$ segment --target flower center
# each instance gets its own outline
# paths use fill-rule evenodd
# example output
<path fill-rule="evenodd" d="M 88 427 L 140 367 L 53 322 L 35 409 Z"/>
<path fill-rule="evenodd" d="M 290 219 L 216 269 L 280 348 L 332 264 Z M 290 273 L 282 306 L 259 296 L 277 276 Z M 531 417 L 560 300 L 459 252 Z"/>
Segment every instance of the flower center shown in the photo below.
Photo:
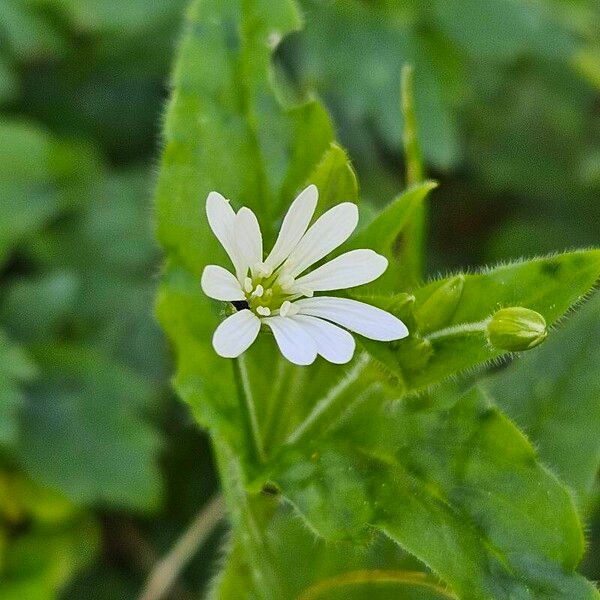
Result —
<path fill-rule="evenodd" d="M 312 292 L 308 290 L 301 291 L 294 289 L 294 279 L 279 270 L 274 273 L 270 273 L 262 268 L 255 268 L 253 277 L 246 277 L 241 285 L 247 300 L 233 303 L 237 310 L 248 309 L 252 311 L 260 317 L 265 317 L 277 314 L 281 316 L 290 316 L 298 310 L 292 305 L 292 301 L 304 296 L 312 296 Z"/>

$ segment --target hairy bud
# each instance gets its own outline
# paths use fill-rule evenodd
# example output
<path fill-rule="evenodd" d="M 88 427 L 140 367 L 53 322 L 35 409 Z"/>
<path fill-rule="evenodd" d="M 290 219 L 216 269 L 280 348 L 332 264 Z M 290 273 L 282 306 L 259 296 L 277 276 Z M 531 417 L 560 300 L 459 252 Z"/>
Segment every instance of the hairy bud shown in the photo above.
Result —
<path fill-rule="evenodd" d="M 511 351 L 523 351 L 531 349 L 543 342 L 547 335 L 547 329 L 546 322 L 543 316 L 535 311 L 522 307 L 512 307 L 499 310 L 492 317 L 487 326 L 487 332 L 490 343 L 496 348 Z"/>

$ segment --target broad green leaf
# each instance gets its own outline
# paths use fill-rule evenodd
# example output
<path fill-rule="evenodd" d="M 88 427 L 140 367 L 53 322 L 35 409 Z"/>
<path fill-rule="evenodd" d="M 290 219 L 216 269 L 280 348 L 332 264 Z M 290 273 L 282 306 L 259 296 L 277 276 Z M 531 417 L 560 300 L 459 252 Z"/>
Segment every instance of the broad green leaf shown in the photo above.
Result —
<path fill-rule="evenodd" d="M 192 273 L 199 274 L 210 256 L 224 256 L 223 252 L 215 253 L 218 244 L 209 232 L 204 213 L 204 202 L 209 191 L 218 190 L 237 206 L 246 205 L 258 214 L 266 239 L 272 239 L 275 225 L 329 147 L 332 140 L 331 124 L 323 108 L 315 100 L 295 107 L 282 107 L 272 88 L 270 57 L 276 40 L 299 26 L 299 15 L 290 0 L 277 4 L 277 9 L 266 11 L 265 0 L 255 0 L 249 3 L 195 2 L 188 12 L 187 32 L 183 40 L 174 76 L 174 91 L 165 122 L 165 146 L 157 194 L 158 236 L 165 248 Z"/>
<path fill-rule="evenodd" d="M 475 274 L 467 274 L 434 281 L 426 286 L 414 290 L 414 316 L 408 303 L 395 310 L 399 298 L 365 297 L 370 301 L 396 312 L 406 320 L 412 335 L 405 339 L 388 345 L 364 340 L 365 347 L 396 379 L 401 389 L 408 391 L 423 389 L 444 379 L 489 362 L 507 353 L 491 346 L 485 333 L 485 323 L 497 310 L 504 307 L 520 306 L 539 312 L 551 326 L 572 306 L 582 301 L 600 276 L 600 249 L 574 252 L 500 266 Z"/>
<path fill-rule="evenodd" d="M 491 598 L 598 598 L 594 586 L 573 572 L 584 551 L 582 531 L 572 499 L 556 478 L 537 462 L 535 451 L 523 435 L 475 389 L 447 408 L 435 408 L 436 398 L 397 402 L 383 394 L 378 403 L 364 402 L 337 429 L 320 437 L 305 439 L 301 446 L 286 451 L 269 476 L 314 531 L 326 539 L 367 540 L 371 528 L 379 530 L 429 566 L 458 596 L 475 600 Z"/>
<path fill-rule="evenodd" d="M 456 599 L 418 561 L 403 551 L 385 535 L 374 533 L 368 545 L 364 546 L 343 542 L 332 544 L 318 538 L 298 517 L 290 506 L 280 502 L 261 535 L 262 552 L 271 557 L 273 568 L 276 574 L 275 587 L 264 586 L 259 560 L 245 549 L 241 540 L 235 540 L 228 554 L 224 569 L 213 583 L 209 596 L 211 600 L 231 600 L 238 597 L 240 590 L 244 590 L 248 600 L 277 598 L 281 600 L 395 600 L 441 600 Z M 255 498 L 254 503 L 273 504 L 265 496 Z"/>
<path fill-rule="evenodd" d="M 30 387 L 27 404 L 23 412 L 18 452 L 26 471 L 37 480 L 60 490 L 69 498 L 78 503 L 99 503 L 139 510 L 154 509 L 160 497 L 161 482 L 156 459 L 161 443 L 160 436 L 144 414 L 155 395 L 149 383 L 129 370 L 94 352 L 78 347 L 50 345 L 36 350 L 35 357 L 44 376 Z"/>
<path fill-rule="evenodd" d="M 161 323 L 174 344 L 177 357 L 176 387 L 202 424 L 235 443 L 241 454 L 247 451 L 231 363 L 217 356 L 211 344 L 212 334 L 223 317 L 223 304 L 208 300 L 199 288 L 200 271 L 209 263 L 228 265 L 229 261 L 208 226 L 203 206 L 210 190 L 216 190 L 229 197 L 236 208 L 244 204 L 254 210 L 259 217 L 266 249 L 270 248 L 283 215 L 296 194 L 311 181 L 320 186 L 320 211 L 339 201 L 356 201 L 357 188 L 354 174 L 343 151 L 333 143 L 332 125 L 322 105 L 313 100 L 297 105 L 283 105 L 270 57 L 280 38 L 299 27 L 300 19 L 295 4 L 288 0 L 274 5 L 263 0 L 219 2 L 192 2 L 174 76 L 174 91 L 165 122 L 165 146 L 157 193 L 157 234 L 168 256 L 156 307 Z M 255 388 L 264 377 L 265 364 L 274 375 L 284 366 L 271 358 L 256 363 L 264 356 L 259 349 L 245 359 Z M 283 379 L 298 371 L 293 368 Z"/>
<path fill-rule="evenodd" d="M 87 189 L 97 181 L 98 170 L 95 154 L 84 146 L 59 142 L 42 129 L 22 121 L 0 119 L 0 200 L 0 212 L 2 216 L 0 223 L 0 262 L 4 261 L 9 251 L 30 237 L 45 225 L 62 210 L 82 202 L 82 186 Z"/>
<path fill-rule="evenodd" d="M 577 499 L 585 506 L 594 485 L 600 465 L 600 375 L 598 368 L 600 361 L 600 296 L 596 295 L 551 336 L 548 342 L 491 379 L 487 385 L 494 399 L 523 429 L 535 445 L 543 462 L 575 490 Z"/>
<path fill-rule="evenodd" d="M 305 523 L 288 503 L 282 501 L 276 490 L 266 486 L 258 493 L 247 493 L 242 476 L 243 468 L 231 450 L 217 440 L 214 445 L 216 458 L 223 476 L 223 490 L 232 509 L 231 516 L 234 526 L 226 565 L 211 586 L 209 598 L 226 600 L 237 598 L 242 588 L 250 599 L 270 600 L 275 597 L 283 600 L 303 598 L 349 598 L 364 600 L 370 597 L 384 599 L 396 597 L 399 591 L 408 599 L 434 600 L 452 598 L 420 562 L 399 548 L 396 543 L 378 532 L 372 531 L 367 546 L 343 540 L 334 544 L 315 535 L 316 531 Z"/>

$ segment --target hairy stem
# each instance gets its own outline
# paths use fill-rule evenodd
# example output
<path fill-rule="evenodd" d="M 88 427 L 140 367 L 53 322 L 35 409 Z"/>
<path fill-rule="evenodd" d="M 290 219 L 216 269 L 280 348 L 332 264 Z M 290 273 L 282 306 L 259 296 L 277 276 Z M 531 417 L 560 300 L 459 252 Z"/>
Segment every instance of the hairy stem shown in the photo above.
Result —
<path fill-rule="evenodd" d="M 215 527 L 224 516 L 224 503 L 221 495 L 217 495 L 201 509 L 191 524 L 168 553 L 156 563 L 147 580 L 139 600 L 159 600 L 167 595 L 180 574 Z"/>
<path fill-rule="evenodd" d="M 425 336 L 427 340 L 432 340 L 467 333 L 471 333 L 484 332 L 488 325 L 490 318 L 477 322 L 460 324 L 435 331 Z"/>

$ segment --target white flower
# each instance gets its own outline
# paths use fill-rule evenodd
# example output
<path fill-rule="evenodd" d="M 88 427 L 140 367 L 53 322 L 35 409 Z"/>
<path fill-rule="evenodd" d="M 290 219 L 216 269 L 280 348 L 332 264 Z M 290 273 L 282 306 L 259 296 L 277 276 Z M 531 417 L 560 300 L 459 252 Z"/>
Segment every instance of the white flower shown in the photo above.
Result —
<path fill-rule="evenodd" d="M 391 313 L 355 300 L 327 296 L 313 297 L 313 293 L 345 289 L 368 283 L 379 277 L 387 268 L 388 260 L 370 249 L 353 250 L 339 256 L 308 273 L 304 272 L 348 239 L 358 224 L 358 209 L 353 203 L 342 203 L 330 209 L 309 226 L 317 205 L 318 193 L 316 186 L 310 185 L 300 193 L 289 208 L 274 246 L 264 261 L 261 231 L 255 214 L 245 206 L 236 213 L 225 198 L 217 192 L 211 192 L 207 198 L 206 209 L 209 225 L 233 263 L 235 275 L 220 266 L 210 265 L 203 270 L 201 281 L 202 289 L 207 296 L 218 300 L 231 302 L 237 311 L 218 326 L 213 337 L 213 346 L 220 356 L 234 358 L 243 353 L 256 339 L 262 324 L 270 328 L 283 355 L 291 362 L 300 365 L 309 365 L 320 355 L 332 363 L 343 364 L 352 358 L 356 343 L 346 329 L 375 340 L 390 341 L 407 337 L 407 327 Z"/>

